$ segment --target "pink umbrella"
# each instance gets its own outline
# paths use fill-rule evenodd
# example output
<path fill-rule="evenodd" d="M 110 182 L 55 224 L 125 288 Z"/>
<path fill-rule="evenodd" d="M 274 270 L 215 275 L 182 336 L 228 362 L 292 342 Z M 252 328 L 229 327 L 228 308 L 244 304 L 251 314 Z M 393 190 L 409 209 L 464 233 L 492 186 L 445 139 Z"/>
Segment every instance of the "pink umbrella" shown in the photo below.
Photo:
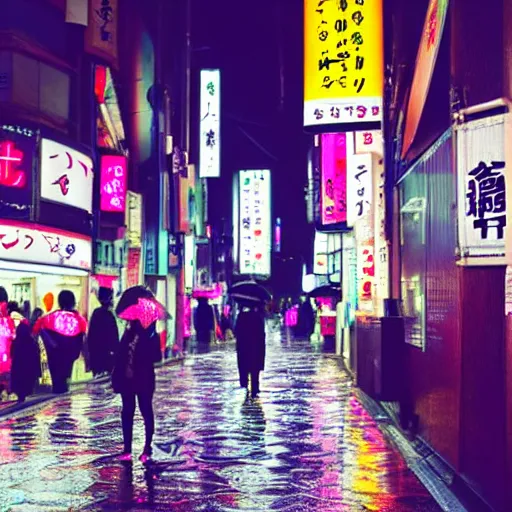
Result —
<path fill-rule="evenodd" d="M 164 320 L 170 316 L 163 305 L 153 298 L 149 298 L 139 297 L 136 303 L 129 306 L 117 315 L 118 317 L 124 320 L 140 320 L 142 327 L 146 329 L 154 322 L 158 320 Z"/>

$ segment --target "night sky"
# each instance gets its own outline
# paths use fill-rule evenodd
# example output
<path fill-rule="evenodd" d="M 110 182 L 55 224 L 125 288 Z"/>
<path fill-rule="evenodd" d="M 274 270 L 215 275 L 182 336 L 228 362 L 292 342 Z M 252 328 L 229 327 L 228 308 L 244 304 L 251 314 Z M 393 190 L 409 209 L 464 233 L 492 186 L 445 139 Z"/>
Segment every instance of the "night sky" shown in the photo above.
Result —
<path fill-rule="evenodd" d="M 211 222 L 231 217 L 231 186 L 233 172 L 240 169 L 255 168 L 271 168 L 273 178 L 273 198 L 274 216 L 281 216 L 283 227 L 283 258 L 295 257 L 297 262 L 310 258 L 312 229 L 307 225 L 304 189 L 307 182 L 306 156 L 309 138 L 304 134 L 302 126 L 302 110 L 303 2 L 299 0 L 261 0 L 257 2 L 193 0 L 192 32 L 193 48 L 193 65 L 196 78 L 201 67 L 220 67 L 222 76 L 222 179 L 209 181 L 209 209 Z M 289 262 L 286 270 L 295 274 L 291 269 L 299 266 Z M 283 264 L 278 261 L 274 267 L 275 272 Z"/>

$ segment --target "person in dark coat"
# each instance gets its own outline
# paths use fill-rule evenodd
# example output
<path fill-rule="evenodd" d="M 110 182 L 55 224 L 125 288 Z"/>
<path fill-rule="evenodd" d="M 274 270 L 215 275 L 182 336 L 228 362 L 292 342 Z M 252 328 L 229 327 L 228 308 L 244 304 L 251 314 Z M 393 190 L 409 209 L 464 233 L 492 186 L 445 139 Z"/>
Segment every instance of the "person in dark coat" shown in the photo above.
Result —
<path fill-rule="evenodd" d="M 20 403 L 24 402 L 27 396 L 33 394 L 37 383 L 41 375 L 41 363 L 39 345 L 32 335 L 31 326 L 27 320 L 23 318 L 19 323 L 16 329 L 15 337 L 11 345 L 11 358 L 12 362 L 11 371 L 11 391 L 17 395 Z M 15 312 L 21 315 L 20 311 L 12 311 L 11 315 Z"/>
<path fill-rule="evenodd" d="M 206 298 L 198 298 L 198 305 L 195 312 L 194 325 L 196 332 L 196 338 L 199 344 L 210 344 L 212 333 L 215 326 L 213 309 Z"/>
<path fill-rule="evenodd" d="M 297 332 L 298 335 L 309 339 L 314 331 L 315 323 L 316 319 L 314 310 L 311 304 L 309 297 L 306 297 L 299 307 L 298 319 Z"/>
<path fill-rule="evenodd" d="M 119 342 L 119 335 L 117 323 L 114 314 L 111 309 L 113 305 L 113 290 L 105 287 L 100 287 L 98 294 L 98 298 L 101 305 L 94 311 L 90 320 L 87 338 L 87 346 L 89 353 L 89 364 L 94 376 L 112 372 L 114 360 L 114 355 L 117 349 Z"/>
<path fill-rule="evenodd" d="M 248 305 L 241 305 L 241 310 L 237 318 L 235 330 L 237 355 L 240 383 L 240 387 L 248 388 L 249 374 L 251 379 L 251 397 L 255 397 L 260 393 L 259 380 L 259 375 L 264 369 L 266 347 L 265 342 L 265 321 L 264 317 L 263 306 L 246 304 Z"/>
<path fill-rule="evenodd" d="M 58 300 L 60 309 L 40 318 L 36 323 L 33 329 L 34 336 L 40 335 L 44 343 L 47 355 L 49 368 L 52 380 L 53 392 L 60 394 L 68 391 L 68 382 L 71 376 L 74 363 L 80 356 L 87 327 L 87 321 L 75 310 L 76 302 L 74 294 L 69 290 L 64 290 L 59 293 Z"/>
<path fill-rule="evenodd" d="M 152 401 L 155 389 L 155 377 L 154 364 L 162 359 L 159 336 L 156 332 L 156 321 L 145 330 L 139 320 L 132 320 L 123 334 L 116 357 L 112 378 L 112 385 L 115 392 L 121 394 L 122 400 L 122 424 L 124 447 L 123 453 L 120 457 L 121 460 L 131 460 L 134 414 L 137 401 L 145 426 L 145 444 L 140 460 L 144 463 L 148 461 L 152 454 L 152 440 L 154 432 L 154 417 Z"/>

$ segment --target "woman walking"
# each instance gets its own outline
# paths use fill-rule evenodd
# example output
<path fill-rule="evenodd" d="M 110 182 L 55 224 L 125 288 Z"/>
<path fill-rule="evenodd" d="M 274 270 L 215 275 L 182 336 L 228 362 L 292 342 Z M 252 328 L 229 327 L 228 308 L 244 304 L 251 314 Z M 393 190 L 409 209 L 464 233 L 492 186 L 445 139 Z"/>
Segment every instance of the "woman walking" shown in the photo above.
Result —
<path fill-rule="evenodd" d="M 254 399 L 260 392 L 259 381 L 259 375 L 264 369 L 266 347 L 265 342 L 265 323 L 263 305 L 248 304 L 246 305 L 241 304 L 242 309 L 238 316 L 235 329 L 237 355 L 240 383 L 240 387 L 248 388 L 249 374 L 251 382 L 251 395 Z"/>
<path fill-rule="evenodd" d="M 152 454 L 152 442 L 154 431 L 154 417 L 152 401 L 155 388 L 155 378 L 154 363 L 161 361 L 161 354 L 159 338 L 156 332 L 156 321 L 145 329 L 140 320 L 131 320 L 121 340 L 112 376 L 113 391 L 122 395 L 122 424 L 124 449 L 120 459 L 126 461 L 131 460 L 132 448 L 134 415 L 137 401 L 145 426 L 145 444 L 140 460 L 144 463 L 148 462 Z"/>

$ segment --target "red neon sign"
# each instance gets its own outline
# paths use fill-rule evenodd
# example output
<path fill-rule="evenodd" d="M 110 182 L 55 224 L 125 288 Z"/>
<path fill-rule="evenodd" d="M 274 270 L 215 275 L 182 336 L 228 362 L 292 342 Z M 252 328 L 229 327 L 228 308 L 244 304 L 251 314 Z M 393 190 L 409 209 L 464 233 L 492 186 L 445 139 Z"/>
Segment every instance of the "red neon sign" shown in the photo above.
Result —
<path fill-rule="evenodd" d="M 16 188 L 23 188 L 26 183 L 26 175 L 24 171 L 18 169 L 24 157 L 24 153 L 16 148 L 14 143 L 10 141 L 0 141 L 0 185 Z"/>
<path fill-rule="evenodd" d="M 126 200 L 126 182 L 127 178 L 126 161 L 126 157 L 122 156 L 103 156 L 101 162 L 101 210 L 109 212 L 124 212 Z"/>
<path fill-rule="evenodd" d="M 94 87 L 95 93 L 98 103 L 102 104 L 105 103 L 105 92 L 107 79 L 106 78 L 106 66 L 96 65 L 95 70 L 95 82 Z"/>

